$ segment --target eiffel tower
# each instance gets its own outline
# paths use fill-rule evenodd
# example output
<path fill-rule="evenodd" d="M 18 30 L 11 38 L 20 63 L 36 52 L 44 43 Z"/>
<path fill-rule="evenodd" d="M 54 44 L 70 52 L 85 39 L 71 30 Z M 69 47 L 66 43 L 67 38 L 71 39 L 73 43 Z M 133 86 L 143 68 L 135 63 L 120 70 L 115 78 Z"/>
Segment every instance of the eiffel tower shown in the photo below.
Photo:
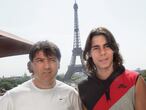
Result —
<path fill-rule="evenodd" d="M 77 9 L 78 11 L 78 6 L 76 2 L 76 0 L 73 7 L 74 9 L 74 39 L 73 46 L 72 55 L 71 59 L 70 64 L 68 67 L 68 69 L 64 77 L 64 81 L 67 81 L 71 79 L 71 77 L 73 74 L 78 72 L 85 73 L 85 67 L 82 55 L 83 51 L 82 51 L 80 39 L 79 32 L 78 18 L 78 14 Z M 79 57 L 81 62 L 81 64 L 76 64 L 76 58 Z"/>

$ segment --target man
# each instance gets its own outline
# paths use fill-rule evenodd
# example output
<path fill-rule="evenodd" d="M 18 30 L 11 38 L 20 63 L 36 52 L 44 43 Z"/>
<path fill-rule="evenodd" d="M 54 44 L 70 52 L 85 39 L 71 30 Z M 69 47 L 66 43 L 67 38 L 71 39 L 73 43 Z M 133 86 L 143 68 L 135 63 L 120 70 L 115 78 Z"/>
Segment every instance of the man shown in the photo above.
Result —
<path fill-rule="evenodd" d="M 87 68 L 89 75 L 87 79 L 81 82 L 78 86 L 79 92 L 83 105 L 84 110 L 146 110 L 146 85 L 143 78 L 136 73 L 136 72 L 125 69 L 122 58 L 119 52 L 119 48 L 114 37 L 110 31 L 105 28 L 101 27 L 100 27 L 91 31 L 87 39 L 85 47 L 83 54 L 84 60 L 85 58 Z"/>
<path fill-rule="evenodd" d="M 56 79 L 56 75 L 60 66 L 60 62 L 61 56 L 59 48 L 53 43 L 46 41 L 40 41 L 33 45 L 31 49 L 30 48 L 29 58 L 31 63 L 31 67 L 34 74 L 33 75 L 33 79 L 30 80 L 9 91 L 4 95 L 0 101 L 0 110 L 80 110 L 80 102 L 79 100 L 77 91 L 73 88 L 57 80 Z"/>

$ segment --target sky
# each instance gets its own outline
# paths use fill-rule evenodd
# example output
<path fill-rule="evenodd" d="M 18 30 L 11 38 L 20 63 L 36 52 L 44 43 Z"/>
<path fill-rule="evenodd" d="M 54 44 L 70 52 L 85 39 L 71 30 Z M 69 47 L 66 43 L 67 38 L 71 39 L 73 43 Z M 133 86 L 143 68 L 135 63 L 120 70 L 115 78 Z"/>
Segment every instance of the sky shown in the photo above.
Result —
<path fill-rule="evenodd" d="M 65 73 L 70 62 L 72 53 L 73 46 L 74 26 L 74 12 L 73 5 L 75 1 L 73 0 L 0 0 L 0 30 L 2 30 L 20 37 L 27 40 L 34 42 L 41 40 L 48 40 L 53 42 L 58 45 L 60 49 L 62 54 L 61 65 L 59 73 Z M 121 55 L 122 55 L 124 60 L 124 64 L 126 68 L 134 70 L 139 68 L 142 69 L 146 69 L 146 46 L 144 46 L 146 41 L 146 12 L 145 14 L 146 6 L 146 0 L 76 0 L 78 7 L 78 13 L 79 27 L 81 43 L 81 47 L 84 48 L 85 42 L 88 35 L 91 29 L 101 26 L 105 27 L 111 31 L 115 37 L 119 45 Z M 19 76 L 25 73 L 29 75 L 29 73 L 27 69 L 28 55 L 20 55 L 16 56 L 0 58 L 0 77 L 5 76 Z"/>

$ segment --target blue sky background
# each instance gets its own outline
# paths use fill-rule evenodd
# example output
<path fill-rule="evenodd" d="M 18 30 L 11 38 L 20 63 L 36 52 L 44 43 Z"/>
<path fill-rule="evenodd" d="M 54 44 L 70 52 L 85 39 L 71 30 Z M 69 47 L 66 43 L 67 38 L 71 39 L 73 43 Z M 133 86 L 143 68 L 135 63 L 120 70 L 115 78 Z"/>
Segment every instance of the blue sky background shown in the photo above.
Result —
<path fill-rule="evenodd" d="M 2 30 L 18 36 L 28 40 L 34 42 L 41 40 L 49 40 L 54 42 L 60 47 L 62 54 L 61 67 L 58 73 L 66 73 L 67 67 L 70 63 L 73 45 L 73 40 L 74 16 L 74 12 L 73 8 L 74 0 L 0 0 L 0 30 Z M 124 64 L 127 68 L 135 70 L 136 68 L 146 69 L 146 48 L 145 44 L 146 40 L 146 12 L 145 14 L 146 6 L 146 0 L 77 0 L 78 6 L 79 24 L 81 43 L 83 49 L 87 36 L 91 29 L 101 26 L 107 27 L 114 35 L 116 39 L 120 46 L 120 51 L 124 59 Z M 19 56 L 0 58 L 0 77 L 4 75 L 5 76 L 21 75 L 25 73 L 29 74 L 27 70 L 28 55 L 21 55 Z"/>

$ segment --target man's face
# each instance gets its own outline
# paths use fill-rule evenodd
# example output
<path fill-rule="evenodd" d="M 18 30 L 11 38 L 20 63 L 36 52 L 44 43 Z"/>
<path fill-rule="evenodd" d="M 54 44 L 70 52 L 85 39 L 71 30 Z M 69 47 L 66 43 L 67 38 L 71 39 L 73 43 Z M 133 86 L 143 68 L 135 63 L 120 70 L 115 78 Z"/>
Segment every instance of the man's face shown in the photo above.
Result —
<path fill-rule="evenodd" d="M 54 56 L 47 56 L 42 52 L 44 51 L 39 51 L 35 54 L 35 58 L 34 56 L 32 63 L 32 68 L 34 73 L 34 77 L 37 82 L 39 83 L 39 82 L 43 83 L 41 82 L 48 82 L 48 83 L 53 81 L 54 80 L 55 80 L 56 75 L 58 71 L 59 66 L 59 62 L 57 58 Z"/>
<path fill-rule="evenodd" d="M 106 36 L 100 35 L 96 35 L 98 36 L 94 36 L 92 39 L 91 44 L 91 49 L 90 56 L 92 57 L 93 61 L 96 66 L 96 67 L 98 70 L 102 70 L 110 68 L 112 68 L 113 64 L 113 51 L 109 46 L 109 45 L 106 40 L 105 37 Z"/>

